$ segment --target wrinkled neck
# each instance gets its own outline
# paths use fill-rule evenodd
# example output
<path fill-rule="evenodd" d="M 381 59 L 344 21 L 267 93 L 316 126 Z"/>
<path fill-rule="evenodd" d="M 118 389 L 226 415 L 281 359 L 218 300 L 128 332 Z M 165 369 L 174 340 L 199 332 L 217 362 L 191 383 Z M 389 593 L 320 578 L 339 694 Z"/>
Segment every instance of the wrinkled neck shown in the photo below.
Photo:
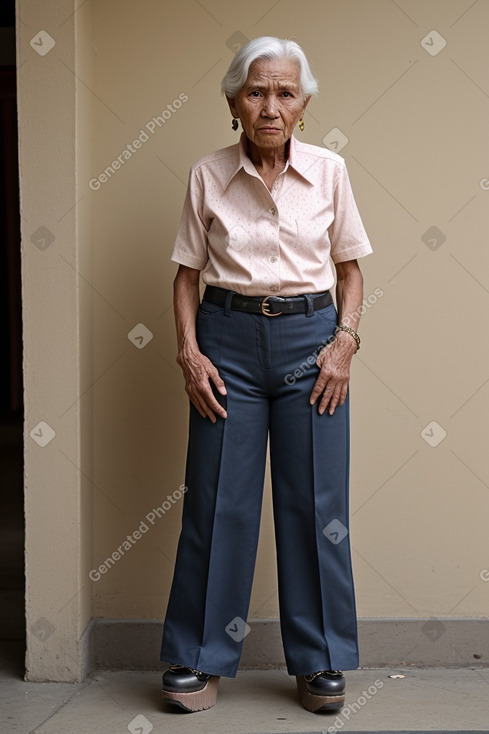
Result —
<path fill-rule="evenodd" d="M 247 152 L 249 157 L 257 170 L 266 172 L 275 170 L 282 171 L 284 168 L 289 155 L 290 145 L 290 141 L 287 141 L 284 145 L 277 148 L 261 148 L 247 138 Z"/>

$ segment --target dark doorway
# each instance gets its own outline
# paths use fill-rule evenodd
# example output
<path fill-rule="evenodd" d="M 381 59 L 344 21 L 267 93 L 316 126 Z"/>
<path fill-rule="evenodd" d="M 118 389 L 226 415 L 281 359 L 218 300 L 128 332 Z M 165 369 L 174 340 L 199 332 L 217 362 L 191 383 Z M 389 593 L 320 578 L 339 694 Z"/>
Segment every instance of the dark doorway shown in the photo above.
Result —
<path fill-rule="evenodd" d="M 23 676 L 25 643 L 23 470 L 23 397 L 22 374 L 20 228 L 15 41 L 15 3 L 9 0 L 0 5 L 0 269 L 1 329 L 3 346 L 0 359 L 0 668 Z"/>

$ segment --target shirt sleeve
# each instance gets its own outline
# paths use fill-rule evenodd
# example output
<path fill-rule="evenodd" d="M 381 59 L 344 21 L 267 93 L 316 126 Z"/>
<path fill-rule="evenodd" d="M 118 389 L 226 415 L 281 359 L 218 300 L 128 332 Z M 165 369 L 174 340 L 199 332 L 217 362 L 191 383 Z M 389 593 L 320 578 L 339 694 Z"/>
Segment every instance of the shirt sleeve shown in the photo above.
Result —
<path fill-rule="evenodd" d="M 204 213 L 204 197 L 203 184 L 197 167 L 193 166 L 190 171 L 186 196 L 177 235 L 171 256 L 171 260 L 178 263 L 200 271 L 204 269 L 208 260 L 208 250 L 207 233 L 211 223 L 205 221 Z"/>
<path fill-rule="evenodd" d="M 334 263 L 352 260 L 368 255 L 373 251 L 366 232 L 355 201 L 346 166 L 344 162 L 338 169 L 334 192 L 334 219 L 329 228 L 329 232 L 331 244 L 331 257 Z"/>

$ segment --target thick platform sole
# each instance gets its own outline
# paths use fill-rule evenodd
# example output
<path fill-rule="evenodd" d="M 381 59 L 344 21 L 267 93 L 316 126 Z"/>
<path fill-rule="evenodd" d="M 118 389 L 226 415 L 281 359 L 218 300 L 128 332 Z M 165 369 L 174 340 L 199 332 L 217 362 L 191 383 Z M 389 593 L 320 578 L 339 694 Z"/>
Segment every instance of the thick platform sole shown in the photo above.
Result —
<path fill-rule="evenodd" d="M 189 712 L 195 712 L 205 710 L 210 708 L 216 705 L 218 685 L 220 678 L 219 676 L 212 676 L 201 690 L 187 693 L 162 690 L 163 700 L 167 702 L 178 706 Z"/>
<path fill-rule="evenodd" d="M 307 710 L 314 713 L 321 711 L 335 711 L 339 710 L 343 707 L 345 699 L 345 692 L 337 695 L 316 695 L 309 692 L 304 676 L 296 676 L 297 683 L 301 705 Z"/>

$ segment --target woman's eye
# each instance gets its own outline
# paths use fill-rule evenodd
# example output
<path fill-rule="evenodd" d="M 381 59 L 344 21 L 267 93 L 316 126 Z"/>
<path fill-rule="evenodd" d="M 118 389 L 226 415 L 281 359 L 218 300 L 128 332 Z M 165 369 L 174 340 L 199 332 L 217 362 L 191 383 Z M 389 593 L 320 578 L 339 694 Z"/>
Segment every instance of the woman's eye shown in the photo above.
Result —
<path fill-rule="evenodd" d="M 259 97 L 260 96 L 260 92 L 256 90 L 251 93 L 251 96 L 255 97 Z"/>

